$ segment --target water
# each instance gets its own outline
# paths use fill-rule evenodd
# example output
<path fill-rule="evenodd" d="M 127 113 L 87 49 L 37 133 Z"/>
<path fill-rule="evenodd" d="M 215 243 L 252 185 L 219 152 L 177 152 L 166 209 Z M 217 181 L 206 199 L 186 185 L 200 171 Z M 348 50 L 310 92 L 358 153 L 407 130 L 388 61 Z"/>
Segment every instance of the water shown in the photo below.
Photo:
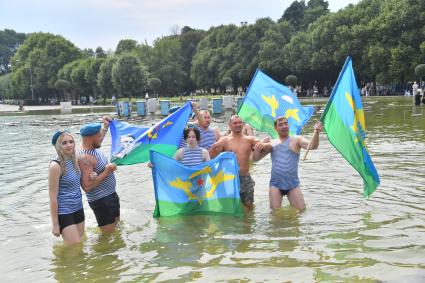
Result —
<path fill-rule="evenodd" d="M 189 282 L 249 282 L 425 282 L 425 161 L 424 157 L 425 125 L 424 106 L 413 108 L 411 98 L 369 98 L 365 101 L 368 147 L 381 178 L 381 185 L 368 201 L 362 198 L 362 180 L 328 142 L 325 134 L 321 134 L 319 150 L 310 152 L 307 160 L 300 163 L 301 184 L 308 209 L 300 214 L 289 207 L 286 199 L 281 210 L 271 212 L 268 206 L 268 182 L 271 162 L 268 156 L 252 167 L 252 174 L 256 182 L 254 211 L 241 218 L 229 216 L 195 216 L 154 219 L 152 215 L 155 203 L 150 171 L 145 164 L 121 167 L 117 171 L 117 190 L 121 200 L 121 226 L 114 234 L 106 237 L 100 234 L 93 215 L 84 198 L 86 218 L 86 240 L 78 247 L 64 247 L 61 240 L 51 235 L 47 181 L 47 165 L 55 151 L 50 143 L 51 133 L 61 125 L 76 133 L 81 123 L 98 119 L 96 115 L 46 115 L 11 117 L 0 117 L 0 148 L 2 160 L 0 164 L 0 250 L 2 262 L 0 269 L 2 281 L 63 282 L 95 281 L 108 282 Z M 109 153 L 110 141 L 109 136 L 103 147 L 104 152 Z M 311 136 L 313 122 L 305 128 L 306 136 Z M 216 122 L 223 132 L 227 125 Z M 142 125 L 151 125 L 151 121 L 143 121 Z"/>

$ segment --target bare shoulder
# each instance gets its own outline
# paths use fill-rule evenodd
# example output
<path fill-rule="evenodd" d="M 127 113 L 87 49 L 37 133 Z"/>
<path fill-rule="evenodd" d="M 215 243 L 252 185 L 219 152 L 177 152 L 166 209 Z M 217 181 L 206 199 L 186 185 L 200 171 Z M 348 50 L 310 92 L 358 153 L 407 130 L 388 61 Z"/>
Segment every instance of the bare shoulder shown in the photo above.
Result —
<path fill-rule="evenodd" d="M 59 163 L 54 161 L 51 161 L 49 165 L 48 172 L 49 180 L 53 179 L 57 179 L 62 175 L 62 171 L 61 167 Z"/>
<path fill-rule="evenodd" d="M 78 161 L 83 160 L 96 160 L 96 159 L 93 155 L 85 153 L 81 153 L 83 154 L 79 154 L 78 153 L 77 158 Z"/>
<path fill-rule="evenodd" d="M 248 136 L 244 135 L 243 138 L 244 139 L 250 142 L 252 143 L 250 144 L 254 144 L 253 145 L 259 142 L 260 141 L 253 136 Z"/>
<path fill-rule="evenodd" d="M 204 157 L 206 157 L 210 158 L 209 151 L 207 149 L 203 148 L 202 149 L 202 153 Z"/>
<path fill-rule="evenodd" d="M 179 148 L 175 153 L 173 157 L 176 160 L 181 160 L 183 158 L 183 154 L 184 148 Z"/>
<path fill-rule="evenodd" d="M 55 161 L 51 161 L 49 165 L 49 171 L 56 172 L 54 171 L 59 171 L 60 173 L 61 168 L 59 163 Z"/>
<path fill-rule="evenodd" d="M 217 141 L 229 141 L 230 140 L 230 136 L 228 135 L 224 136 L 223 136 Z"/>
<path fill-rule="evenodd" d="M 290 136 L 290 139 L 294 142 L 299 143 L 303 138 L 303 136 L 299 135 L 292 135 L 294 136 Z"/>
<path fill-rule="evenodd" d="M 303 142 L 307 140 L 302 136 L 300 135 L 293 135 L 295 136 L 291 136 L 291 140 L 290 143 L 294 146 L 301 147 Z"/>
<path fill-rule="evenodd" d="M 86 165 L 87 166 L 95 166 L 97 162 L 96 159 L 93 155 L 84 153 L 85 154 L 80 154 L 77 156 L 77 160 L 79 165 L 82 166 Z"/>

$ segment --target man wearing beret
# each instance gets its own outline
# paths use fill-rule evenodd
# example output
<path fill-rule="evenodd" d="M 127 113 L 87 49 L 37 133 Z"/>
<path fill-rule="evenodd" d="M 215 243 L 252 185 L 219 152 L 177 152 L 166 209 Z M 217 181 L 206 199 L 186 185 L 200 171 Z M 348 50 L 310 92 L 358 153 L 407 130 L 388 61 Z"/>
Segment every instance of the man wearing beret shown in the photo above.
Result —
<path fill-rule="evenodd" d="M 80 130 L 80 134 L 82 138 L 82 147 L 78 154 L 78 162 L 81 172 L 81 185 L 86 194 L 89 204 L 95 215 L 97 222 L 103 233 L 110 233 L 114 231 L 115 227 L 119 220 L 120 212 L 120 207 L 119 198 L 116 192 L 116 181 L 114 173 L 116 169 L 116 165 L 108 162 L 107 158 L 100 149 L 103 139 L 109 128 L 109 118 L 103 116 L 103 126 L 99 123 L 92 123 L 84 125 Z"/>

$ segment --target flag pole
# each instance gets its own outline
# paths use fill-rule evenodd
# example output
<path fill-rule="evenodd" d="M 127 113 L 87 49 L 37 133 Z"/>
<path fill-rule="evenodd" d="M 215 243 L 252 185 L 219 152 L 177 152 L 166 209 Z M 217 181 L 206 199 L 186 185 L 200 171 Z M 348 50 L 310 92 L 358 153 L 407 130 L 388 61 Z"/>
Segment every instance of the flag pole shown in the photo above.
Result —
<path fill-rule="evenodd" d="M 315 130 L 313 135 L 310 141 L 307 149 L 302 160 L 303 161 L 305 161 L 309 151 L 310 151 L 312 143 L 312 139 L 313 140 L 315 139 L 318 134 L 319 136 L 319 131 L 317 130 Z"/>
<path fill-rule="evenodd" d="M 331 94 L 325 107 L 325 109 L 322 113 L 321 118 L 320 116 L 320 121 L 322 121 L 324 115 L 327 111 L 332 101 L 334 96 L 335 96 L 336 88 L 334 87 L 332 90 Z M 348 65 L 351 60 L 351 56 L 347 56 L 346 60 L 336 82 L 334 86 L 336 86 L 337 86 L 342 78 L 342 74 L 343 74 Z M 309 145 L 303 158 L 302 161 L 305 161 L 308 153 L 310 151 L 311 147 L 311 141 L 310 141 Z M 317 136 L 319 132 L 315 131 L 311 140 Z"/>

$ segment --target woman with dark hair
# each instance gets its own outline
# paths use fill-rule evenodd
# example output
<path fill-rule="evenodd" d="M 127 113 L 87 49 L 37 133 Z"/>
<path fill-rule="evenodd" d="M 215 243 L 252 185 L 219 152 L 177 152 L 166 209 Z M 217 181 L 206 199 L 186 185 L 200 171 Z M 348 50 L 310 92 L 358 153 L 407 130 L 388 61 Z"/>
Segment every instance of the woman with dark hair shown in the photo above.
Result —
<path fill-rule="evenodd" d="M 210 160 L 209 152 L 205 149 L 198 146 L 200 139 L 200 132 L 198 128 L 194 127 L 188 127 L 184 129 L 183 138 L 187 143 L 186 147 L 181 148 L 174 154 L 174 159 L 179 161 L 182 165 L 190 167 L 198 165 L 202 163 Z"/>
<path fill-rule="evenodd" d="M 50 202 L 50 209 L 52 224 L 52 234 L 57 237 L 61 234 L 66 244 L 76 244 L 81 242 L 84 232 L 84 225 L 85 217 L 83 208 L 82 197 L 80 186 L 80 181 L 81 173 L 77 164 L 74 138 L 71 133 L 65 130 L 60 130 L 55 132 L 52 138 L 52 143 L 55 147 L 57 155 L 50 163 L 48 173 L 49 194 Z"/>

